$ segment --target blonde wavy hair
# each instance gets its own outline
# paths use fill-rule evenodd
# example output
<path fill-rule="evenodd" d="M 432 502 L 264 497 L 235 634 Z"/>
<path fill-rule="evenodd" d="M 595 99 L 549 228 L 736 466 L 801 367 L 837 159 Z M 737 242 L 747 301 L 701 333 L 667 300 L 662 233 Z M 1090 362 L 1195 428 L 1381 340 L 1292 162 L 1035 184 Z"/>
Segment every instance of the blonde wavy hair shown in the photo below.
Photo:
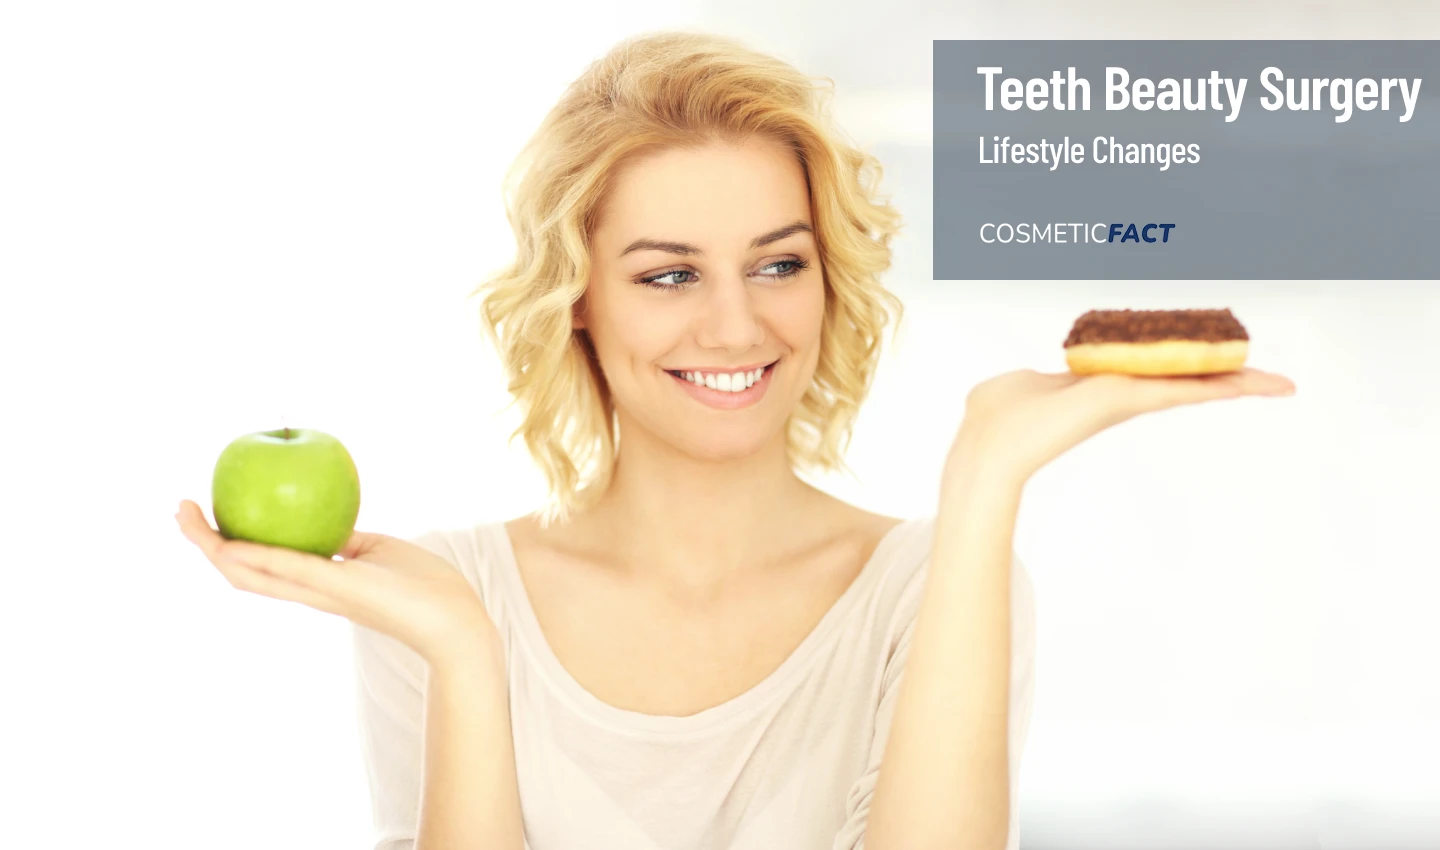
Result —
<path fill-rule="evenodd" d="M 785 62 L 718 35 L 674 31 L 642 34 L 621 42 L 570 84 L 507 172 L 502 193 L 518 248 L 513 261 L 477 286 L 466 299 L 482 295 L 482 329 L 498 350 L 510 391 L 524 418 L 509 440 L 521 436 L 547 480 L 550 499 L 541 518 L 547 524 L 596 499 L 610 483 L 620 441 L 612 397 L 587 332 L 572 329 L 573 308 L 585 291 L 590 270 L 589 238 L 612 176 L 630 160 L 663 150 L 765 137 L 787 144 L 799 158 L 809 182 L 811 210 L 827 292 L 815 378 L 786 424 L 787 451 L 793 468 L 850 471 L 843 459 L 858 412 L 871 387 L 885 327 L 893 317 L 896 333 L 904 312 L 900 301 L 878 278 L 892 264 L 890 242 L 901 226 L 900 214 L 876 192 L 883 170 L 875 158 L 848 143 L 831 119 L 832 78 L 806 76 Z"/>

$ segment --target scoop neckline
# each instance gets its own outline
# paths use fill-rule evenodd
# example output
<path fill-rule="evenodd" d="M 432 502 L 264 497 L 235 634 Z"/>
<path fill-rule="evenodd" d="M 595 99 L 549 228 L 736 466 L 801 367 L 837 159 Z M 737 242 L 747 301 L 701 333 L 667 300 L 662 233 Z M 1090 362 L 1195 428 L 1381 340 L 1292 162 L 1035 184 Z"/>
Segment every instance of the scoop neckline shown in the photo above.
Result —
<path fill-rule="evenodd" d="M 498 538 L 501 572 L 515 602 L 516 630 L 524 649 L 542 669 L 548 682 L 576 709 L 621 734 L 689 735 L 709 731 L 762 707 L 779 695 L 791 681 L 801 675 L 809 661 L 877 577 L 908 530 L 921 520 L 913 518 L 901 520 L 886 531 L 858 573 L 818 622 L 781 664 L 749 689 L 721 703 L 690 715 L 655 715 L 621 708 L 600 699 L 583 686 L 563 665 L 544 634 L 522 578 L 512 540 L 504 520 L 489 524 L 490 532 Z"/>

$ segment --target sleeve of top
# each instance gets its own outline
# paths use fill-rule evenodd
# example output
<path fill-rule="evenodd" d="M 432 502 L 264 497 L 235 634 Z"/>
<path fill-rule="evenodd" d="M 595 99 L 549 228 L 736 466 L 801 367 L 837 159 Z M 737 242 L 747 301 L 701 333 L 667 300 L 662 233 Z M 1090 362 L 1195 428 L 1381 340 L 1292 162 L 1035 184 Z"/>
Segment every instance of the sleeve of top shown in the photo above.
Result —
<path fill-rule="evenodd" d="M 352 623 L 359 731 L 370 796 L 373 827 L 373 850 L 414 850 L 420 805 L 424 738 L 424 696 L 428 665 L 418 653 L 393 637 Z M 454 557 L 440 532 L 430 532 L 407 539 L 453 562 Z"/>
<path fill-rule="evenodd" d="M 1018 558 L 1012 556 L 1011 608 L 1012 612 L 1011 675 L 1009 729 L 1010 821 L 1006 850 L 1019 850 L 1019 816 L 1018 795 L 1021 758 L 1028 732 L 1034 698 L 1035 646 L 1036 642 L 1034 590 L 1029 574 Z M 833 845 L 833 850 L 864 850 L 868 815 L 893 717 L 896 699 L 924 583 L 922 569 L 906 590 L 900 609 L 907 623 L 885 669 L 870 755 L 866 771 L 852 787 L 846 803 L 846 820 Z"/>

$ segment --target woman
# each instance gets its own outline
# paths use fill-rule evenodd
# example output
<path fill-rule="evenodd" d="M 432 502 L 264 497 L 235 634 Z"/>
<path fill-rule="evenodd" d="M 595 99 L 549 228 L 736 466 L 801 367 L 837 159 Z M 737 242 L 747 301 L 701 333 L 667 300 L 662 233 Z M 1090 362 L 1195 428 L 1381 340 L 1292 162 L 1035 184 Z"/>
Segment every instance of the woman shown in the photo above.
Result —
<path fill-rule="evenodd" d="M 527 147 L 510 213 L 519 244 L 516 261 L 483 288 L 485 328 L 497 344 L 525 418 L 520 430 L 552 487 L 545 511 L 465 529 L 436 530 L 409 541 L 357 531 L 338 562 L 218 537 L 194 502 L 182 502 L 181 525 L 235 586 L 347 617 L 355 623 L 366 753 L 380 848 L 986 848 L 1016 848 L 1015 782 L 1032 692 L 1033 610 L 1027 577 L 1010 550 L 1021 490 L 1034 471 L 1092 434 L 1142 412 L 1218 398 L 1294 391 L 1286 379 L 1252 370 L 1208 379 L 1140 379 L 1012 372 L 975 387 L 946 460 L 935 516 L 907 521 L 863 511 L 800 481 L 795 468 L 835 469 L 875 369 L 881 333 L 900 306 L 880 284 L 899 216 L 874 193 L 879 166 L 830 129 L 815 82 L 787 65 L 718 37 L 672 32 L 625 41 L 573 83 Z"/>

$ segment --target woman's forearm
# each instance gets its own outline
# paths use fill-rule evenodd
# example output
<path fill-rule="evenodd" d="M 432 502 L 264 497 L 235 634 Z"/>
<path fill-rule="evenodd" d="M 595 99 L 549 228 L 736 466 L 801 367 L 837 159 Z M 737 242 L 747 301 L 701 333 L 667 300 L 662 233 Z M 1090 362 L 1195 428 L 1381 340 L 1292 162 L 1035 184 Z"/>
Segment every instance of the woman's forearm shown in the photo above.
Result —
<path fill-rule="evenodd" d="M 1010 583 L 1013 535 L 1024 478 L 982 462 L 979 450 L 951 454 L 937 514 L 931 563 L 915 624 L 867 827 L 866 850 L 1003 850 L 1009 828 L 1009 696 L 1011 661 Z"/>
<path fill-rule="evenodd" d="M 496 642 L 489 641 L 472 652 L 442 661 L 431 662 L 425 698 L 424 771 L 416 850 L 471 850 L 484 847 L 520 850 L 524 847 L 504 661 Z"/>

